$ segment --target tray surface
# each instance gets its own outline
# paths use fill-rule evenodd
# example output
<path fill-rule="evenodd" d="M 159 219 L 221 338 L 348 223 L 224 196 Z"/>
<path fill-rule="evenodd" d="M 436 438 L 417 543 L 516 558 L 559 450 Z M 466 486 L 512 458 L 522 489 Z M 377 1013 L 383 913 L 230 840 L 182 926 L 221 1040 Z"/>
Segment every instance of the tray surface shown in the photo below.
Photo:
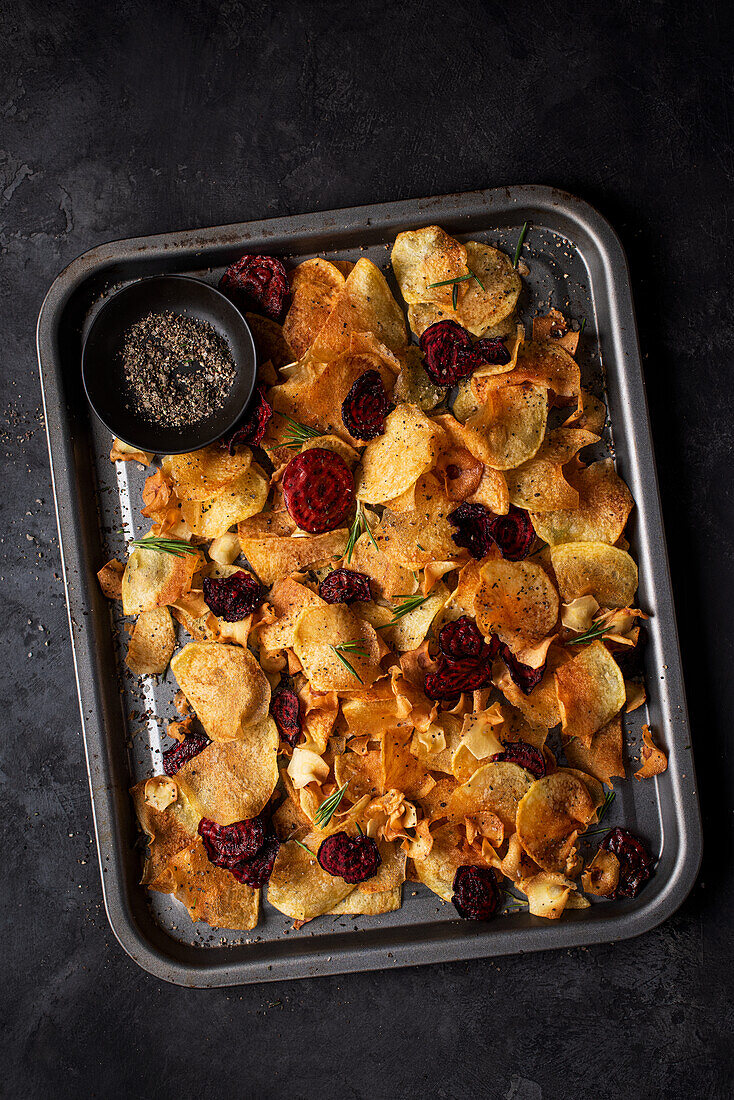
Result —
<path fill-rule="evenodd" d="M 125 950 L 145 969 L 167 980 L 191 986 L 208 986 L 378 968 L 602 942 L 639 934 L 663 920 L 681 904 L 694 882 L 701 856 L 701 829 L 675 621 L 642 373 L 625 257 L 613 230 L 595 210 L 574 197 L 543 187 L 513 187 L 134 239 L 101 246 L 76 259 L 53 283 L 38 319 L 38 351 L 76 673 L 106 908 L 114 932 Z M 174 678 L 132 677 L 122 661 L 126 643 L 121 612 L 99 593 L 95 572 L 109 557 L 125 557 L 124 534 L 144 531 L 139 511 L 145 471 L 135 465 L 109 462 L 110 435 L 87 408 L 81 385 L 80 354 L 83 337 L 110 292 L 141 276 L 184 271 L 216 285 L 222 268 L 245 251 L 271 252 L 294 262 L 316 255 L 353 260 L 365 255 L 386 271 L 393 239 L 400 230 L 437 223 L 456 236 L 495 244 L 512 254 L 524 220 L 532 223 L 522 255 L 529 268 L 520 313 L 524 321 L 552 306 L 586 324 L 579 354 L 583 384 L 607 402 L 611 427 L 597 455 L 612 454 L 636 501 L 627 536 L 640 570 L 639 606 L 650 613 L 645 659 L 649 704 L 625 718 L 628 774 L 639 754 L 640 728 L 647 721 L 669 754 L 668 772 L 652 781 L 617 781 L 617 797 L 605 821 L 636 830 L 661 857 L 654 877 L 635 901 L 594 903 L 589 910 L 566 913 L 558 923 L 517 913 L 483 926 L 455 919 L 455 912 L 419 883 L 405 883 L 401 910 L 378 917 L 320 917 L 295 933 L 290 920 L 263 902 L 260 924 L 250 933 L 228 932 L 192 924 L 179 902 L 140 887 L 140 850 L 128 787 L 159 771 L 165 725 L 173 715 Z"/>

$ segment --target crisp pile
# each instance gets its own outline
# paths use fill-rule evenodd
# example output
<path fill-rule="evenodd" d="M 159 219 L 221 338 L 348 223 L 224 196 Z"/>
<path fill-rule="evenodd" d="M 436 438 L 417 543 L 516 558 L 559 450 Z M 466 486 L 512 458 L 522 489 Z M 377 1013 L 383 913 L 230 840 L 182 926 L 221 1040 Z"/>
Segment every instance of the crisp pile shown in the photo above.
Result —
<path fill-rule="evenodd" d="M 162 674 L 169 662 L 180 688 L 163 771 L 131 792 L 150 845 L 142 880 L 149 888 L 176 894 L 194 919 L 237 930 L 256 925 L 262 886 L 271 904 L 300 924 L 322 914 L 378 914 L 399 908 L 405 877 L 420 880 L 467 918 L 488 919 L 503 908 L 503 886 L 525 896 L 530 913 L 549 918 L 589 904 L 582 893 L 632 897 L 650 875 L 652 861 L 641 842 L 620 828 L 606 838 L 585 870 L 577 841 L 608 807 L 613 777 L 624 777 L 622 713 L 644 702 L 644 688 L 625 679 L 618 658 L 637 644 L 643 612 L 633 607 L 638 575 L 623 532 L 634 501 L 610 460 L 584 461 L 585 448 L 598 443 L 607 411 L 583 389 L 575 356 L 579 335 L 557 311 L 534 319 L 530 339 L 516 317 L 521 278 L 506 255 L 482 243 L 460 244 L 436 226 L 398 235 L 391 260 L 418 345 L 410 342 L 404 314 L 382 273 L 366 258 L 355 264 L 309 259 L 289 272 L 273 257 L 243 257 L 221 282 L 248 313 L 260 355 L 256 408 L 230 438 L 196 453 L 165 457 L 145 483 L 142 512 L 152 526 L 125 563 L 110 562 L 99 572 L 103 590 L 136 619 L 126 660 L 136 674 Z M 667 763 L 646 729 L 639 777 L 656 775 Z M 114 460 L 151 459 L 116 442 Z M 178 652 L 174 619 L 190 637 Z"/>

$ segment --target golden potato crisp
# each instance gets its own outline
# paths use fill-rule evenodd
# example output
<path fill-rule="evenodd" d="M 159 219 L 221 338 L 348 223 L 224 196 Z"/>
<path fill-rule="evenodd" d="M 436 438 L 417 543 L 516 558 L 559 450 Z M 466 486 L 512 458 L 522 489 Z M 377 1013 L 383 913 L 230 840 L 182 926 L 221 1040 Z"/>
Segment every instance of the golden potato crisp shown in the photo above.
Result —
<path fill-rule="evenodd" d="M 402 402 L 418 405 L 423 411 L 429 412 L 441 403 L 446 395 L 446 389 L 435 384 L 429 377 L 423 365 L 423 354 L 416 345 L 410 345 L 400 354 L 401 370 L 393 392 L 395 403 Z"/>
<path fill-rule="evenodd" d="M 550 339 L 526 341 L 519 348 L 516 366 L 513 371 L 501 377 L 501 381 L 507 384 L 531 383 L 535 385 L 544 387 L 560 397 L 570 399 L 580 394 L 580 373 L 579 366 L 570 354 L 557 341 Z"/>
<path fill-rule="evenodd" d="M 497 816 L 502 823 L 506 837 L 515 831 L 518 805 L 533 783 L 533 776 L 524 769 L 511 762 L 489 762 L 477 769 L 469 780 L 455 790 L 449 802 L 449 813 L 457 817 L 472 817 L 481 813 L 491 812 Z"/>
<path fill-rule="evenodd" d="M 529 695 L 525 695 L 512 679 L 504 664 L 498 661 L 493 667 L 493 682 L 509 702 L 520 711 L 531 726 L 549 729 L 555 727 L 560 721 L 560 713 L 555 683 L 554 670 L 564 651 L 552 646 L 548 650 L 548 664 L 540 682 Z"/>
<path fill-rule="evenodd" d="M 466 244 L 467 263 L 470 270 L 478 278 L 465 281 L 465 291 L 459 302 L 458 313 L 462 326 L 476 336 L 482 336 L 489 328 L 500 324 L 514 312 L 522 285 L 520 276 L 505 253 L 486 244 L 471 241 Z"/>
<path fill-rule="evenodd" d="M 449 597 L 449 591 L 443 583 L 438 582 L 422 604 L 408 612 L 395 622 L 391 622 L 391 615 L 388 610 L 388 623 L 380 631 L 380 636 L 396 652 L 401 653 L 416 649 L 426 637 L 434 620 L 445 605 Z"/>
<path fill-rule="evenodd" d="M 381 674 L 379 664 L 381 648 L 377 634 L 367 622 L 359 619 L 345 604 L 306 608 L 300 615 L 295 625 L 293 649 L 314 689 L 318 691 L 357 691 L 362 687 L 371 685 Z"/>
<path fill-rule="evenodd" d="M 548 575 L 540 565 L 529 561 L 513 562 L 499 558 L 485 561 L 480 570 L 480 584 L 474 599 L 474 608 L 477 624 L 484 635 L 495 634 L 517 654 L 523 649 L 539 643 L 553 631 L 558 619 L 559 603 L 558 595 Z"/>
<path fill-rule="evenodd" d="M 357 478 L 357 498 L 367 503 L 383 503 L 398 496 L 413 485 L 421 475 L 432 466 L 438 453 L 440 438 L 440 428 L 415 405 L 398 405 L 387 417 L 383 434 L 368 444 L 363 454 L 362 465 Z"/>
<path fill-rule="evenodd" d="M 558 310 L 551 308 L 547 314 L 533 318 L 532 327 L 532 340 L 541 340 L 552 339 L 561 346 L 573 356 L 576 352 L 581 332 L 569 330 L 565 317 Z"/>
<path fill-rule="evenodd" d="M 486 445 L 484 463 L 498 470 L 512 469 L 529 461 L 538 451 L 545 435 L 548 405 L 547 389 L 529 384 L 517 385 L 504 385 L 490 380 L 493 384 L 485 389 L 486 400 L 466 423 L 484 437 Z"/>
<path fill-rule="evenodd" d="M 325 602 L 314 592 L 291 577 L 287 577 L 277 582 L 272 589 L 268 598 L 275 617 L 274 621 L 258 628 L 257 636 L 260 644 L 267 649 L 273 651 L 292 647 L 295 624 L 302 611 L 307 607 L 325 606 Z"/>
<path fill-rule="evenodd" d="M 135 625 L 126 656 L 126 665 L 137 675 L 155 675 L 164 673 L 175 649 L 176 639 L 175 631 L 169 610 L 164 607 L 140 613 Z"/>
<path fill-rule="evenodd" d="M 125 564 L 115 559 L 111 559 L 97 572 L 97 576 L 100 587 L 105 597 L 109 599 L 121 599 L 122 593 L 122 579 L 125 569 Z"/>
<path fill-rule="evenodd" d="M 239 476 L 217 495 L 205 500 L 187 500 L 181 503 L 181 513 L 193 533 L 197 536 L 212 539 L 222 536 L 237 524 L 260 512 L 265 504 L 269 490 L 269 480 L 259 465 L 252 462 L 246 471 Z"/>
<path fill-rule="evenodd" d="M 556 688 L 564 738 L 576 737 L 584 747 L 590 747 L 594 734 L 613 719 L 624 705 L 626 696 L 623 676 L 615 660 L 601 641 L 595 640 L 588 644 L 579 646 L 580 653 L 555 671 Z"/>
<path fill-rule="evenodd" d="M 569 763 L 572 767 L 588 773 L 602 783 L 612 786 L 612 777 L 625 777 L 625 771 L 623 753 L 623 733 L 621 717 L 617 714 L 613 719 L 595 733 L 592 737 L 590 745 L 586 747 L 578 738 L 567 740 L 564 745 L 564 752 Z"/>
<path fill-rule="evenodd" d="M 517 814 L 517 832 L 524 850 L 543 870 L 565 874 L 573 874 L 577 866 L 578 858 L 575 842 L 595 812 L 595 802 L 585 784 L 575 776 L 566 772 L 557 772 L 534 781 L 518 805 Z"/>
<path fill-rule="evenodd" d="M 242 552 L 261 581 L 266 585 L 272 585 L 278 580 L 294 572 L 326 565 L 343 555 L 349 534 L 348 529 L 341 529 L 310 537 L 251 537 L 240 530 L 240 541 Z"/>
<path fill-rule="evenodd" d="M 538 513 L 531 510 L 531 517 L 535 530 L 542 539 L 551 545 L 579 542 L 601 542 L 613 545 L 621 536 L 634 503 L 630 492 L 623 480 L 617 474 L 611 459 L 605 459 L 578 470 L 567 472 L 567 480 L 579 492 L 579 505 L 577 509 Z"/>
<path fill-rule="evenodd" d="M 394 275 L 406 303 L 435 302 L 450 309 L 452 302 L 452 285 L 432 286 L 432 284 L 463 277 L 468 274 L 466 248 L 437 226 L 429 226 L 418 230 L 399 233 L 395 240 L 391 258 Z M 465 293 L 464 286 L 459 283 L 459 293 Z"/>
<path fill-rule="evenodd" d="M 620 873 L 620 865 L 617 856 L 612 852 L 599 848 L 587 868 L 582 875 L 582 885 L 585 892 L 594 896 L 605 897 L 613 897 L 618 886 Z"/>
<path fill-rule="evenodd" d="M 192 920 L 204 922 L 213 928 L 248 930 L 255 927 L 258 920 L 260 891 L 240 882 L 228 871 L 217 867 L 210 862 L 202 841 L 197 836 L 196 844 L 178 853 L 171 862 L 169 870 L 171 888 L 176 898 L 184 904 Z"/>
<path fill-rule="evenodd" d="M 526 895 L 528 899 L 528 912 L 532 915 L 552 919 L 559 919 L 567 905 L 571 893 L 576 890 L 573 881 L 560 874 L 542 871 L 530 878 L 521 881 L 520 888 Z"/>
<path fill-rule="evenodd" d="M 565 428 L 559 428 L 548 432 L 541 446 L 534 457 L 519 467 L 507 472 L 506 476 L 510 502 L 516 506 L 537 512 L 564 509 L 573 509 L 579 505 L 579 492 L 567 482 L 563 472 L 563 465 L 570 461 L 581 448 L 599 441 L 597 436 L 587 431 Z"/>
<path fill-rule="evenodd" d="M 668 762 L 666 753 L 654 744 L 649 726 L 644 725 L 642 730 L 641 760 L 643 765 L 634 773 L 637 779 L 651 778 L 666 771 Z"/>
<path fill-rule="evenodd" d="M 362 887 L 358 887 L 329 911 L 331 915 L 354 915 L 373 916 L 399 910 L 401 906 L 402 896 L 402 888 L 398 886 L 391 889 L 375 893 L 366 893 Z"/>
<path fill-rule="evenodd" d="M 110 460 L 113 462 L 123 462 L 134 461 L 146 466 L 151 464 L 153 457 L 152 453 L 143 451 L 128 444 L 119 439 L 114 438 L 110 454 Z"/>
<path fill-rule="evenodd" d="M 396 595 L 413 593 L 418 585 L 412 571 L 403 567 L 386 554 L 376 549 L 373 540 L 366 532 L 358 538 L 350 562 L 344 564 L 349 568 L 367 574 L 370 578 L 373 598 L 393 601 Z"/>
<path fill-rule="evenodd" d="M 191 703 L 209 738 L 214 741 L 225 741 L 244 738 L 246 728 L 259 725 L 267 718 L 270 700 L 270 686 L 258 663 L 249 651 L 241 646 L 206 642 L 200 643 L 194 642 L 187 645 L 175 655 L 170 665 L 182 691 Z"/>
<path fill-rule="evenodd" d="M 550 555 L 560 594 L 565 603 L 569 603 L 581 597 L 592 596 L 600 606 L 607 608 L 621 608 L 630 606 L 634 598 L 638 584 L 638 570 L 634 561 L 627 552 L 605 543 L 589 542 L 572 542 L 551 546 Z"/>
<path fill-rule="evenodd" d="M 233 454 L 216 443 L 205 448 L 185 454 L 166 456 L 163 461 L 162 471 L 173 479 L 177 495 L 181 500 L 196 501 L 207 500 L 230 488 L 237 479 L 248 470 L 252 462 L 252 453 L 249 447 L 238 447 Z"/>
<path fill-rule="evenodd" d="M 328 361 L 349 348 L 351 334 L 370 332 L 393 353 L 403 349 L 408 342 L 404 316 L 380 270 L 369 259 L 361 258 L 348 275 L 329 315 L 308 353 L 312 358 L 321 361 Z"/>
<path fill-rule="evenodd" d="M 129 557 L 121 582 L 121 593 L 123 610 L 126 615 L 135 615 L 174 603 L 179 597 L 191 589 L 193 576 L 203 563 L 200 553 L 184 553 L 180 556 L 149 549 L 139 545 Z"/>
<path fill-rule="evenodd" d="M 147 835 L 149 847 L 146 857 L 141 882 L 157 890 L 171 861 L 177 853 L 192 845 L 196 839 L 200 815 L 182 793 L 162 811 L 146 800 L 145 793 L 146 781 L 132 788 L 131 793 L 140 825 Z"/>
<path fill-rule="evenodd" d="M 586 391 L 582 389 L 581 396 L 582 411 L 580 416 L 575 419 L 575 427 L 588 430 L 600 436 L 606 421 L 607 411 L 603 401 Z"/>
<path fill-rule="evenodd" d="M 264 720 L 243 729 L 240 739 L 233 741 L 214 741 L 182 767 L 176 774 L 177 784 L 191 805 L 196 807 L 200 817 L 208 817 L 222 826 L 257 816 L 269 801 L 278 782 L 277 756 L 278 744 L 278 731 L 271 717 L 267 716 Z"/>
<path fill-rule="evenodd" d="M 292 358 L 299 359 L 308 351 L 327 320 L 345 283 L 345 277 L 339 269 L 325 259 L 315 258 L 299 263 L 289 274 L 292 299 L 283 327 L 283 336 L 294 353 Z"/>

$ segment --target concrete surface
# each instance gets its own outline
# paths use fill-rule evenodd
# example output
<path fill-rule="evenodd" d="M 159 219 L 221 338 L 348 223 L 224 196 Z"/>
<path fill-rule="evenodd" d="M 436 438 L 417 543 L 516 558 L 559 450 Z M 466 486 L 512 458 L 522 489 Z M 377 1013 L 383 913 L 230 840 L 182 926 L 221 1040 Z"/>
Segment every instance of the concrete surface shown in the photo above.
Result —
<path fill-rule="evenodd" d="M 460 2 L 351 3 L 123 0 L 116 3 L 22 1 L 0 7 L 0 287 L 2 304 L 0 589 L 4 603 L 0 663 L 4 720 L 2 739 L 2 1093 L 14 1097 L 398 1098 L 729 1097 L 732 1092 L 731 714 L 734 709 L 732 632 L 732 302 L 730 249 L 733 154 L 730 111 L 731 6 L 727 4 Z M 184 991 L 148 977 L 124 956 L 111 935 L 101 903 L 63 598 L 34 349 L 36 311 L 53 276 L 82 249 L 116 237 L 516 182 L 552 183 L 594 202 L 619 230 L 629 256 L 645 361 L 705 821 L 706 851 L 700 881 L 680 911 L 662 927 L 635 941 L 584 950 L 219 991 Z"/>

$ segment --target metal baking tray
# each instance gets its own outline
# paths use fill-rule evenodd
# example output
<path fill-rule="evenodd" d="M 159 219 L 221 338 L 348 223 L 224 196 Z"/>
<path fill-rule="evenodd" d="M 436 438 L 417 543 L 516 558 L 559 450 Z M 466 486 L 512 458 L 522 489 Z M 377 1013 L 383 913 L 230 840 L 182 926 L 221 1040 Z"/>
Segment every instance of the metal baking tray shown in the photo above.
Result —
<path fill-rule="evenodd" d="M 53 283 L 39 313 L 37 344 L 73 651 L 104 896 L 109 921 L 122 947 L 145 971 L 186 986 L 205 987 L 409 965 L 589 944 L 634 936 L 652 928 L 674 912 L 692 888 L 701 858 L 701 828 L 672 594 L 641 364 L 626 260 L 617 236 L 603 217 L 580 199 L 546 187 L 520 186 L 325 212 L 119 241 L 93 248 L 70 264 Z M 583 383 L 606 399 L 612 428 L 606 445 L 637 501 L 628 533 L 640 571 L 639 605 L 651 613 L 644 656 L 649 703 L 626 719 L 630 775 L 639 754 L 639 728 L 647 720 L 670 755 L 668 771 L 654 780 L 617 782 L 617 797 L 606 820 L 637 830 L 660 857 L 655 875 L 636 900 L 598 903 L 552 922 L 518 913 L 484 924 L 466 922 L 420 884 L 406 883 L 402 910 L 378 917 L 321 917 L 294 932 L 290 921 L 264 903 L 259 927 L 250 933 L 220 932 L 191 922 L 179 902 L 140 887 L 141 852 L 129 791 L 133 782 L 158 770 L 165 722 L 172 717 L 173 676 L 160 683 L 129 676 L 120 657 L 126 641 L 120 617 L 99 592 L 95 573 L 110 556 L 125 556 L 121 524 L 138 531 L 143 469 L 109 462 L 109 437 L 87 406 L 81 385 L 80 354 L 84 334 L 111 290 L 143 276 L 182 272 L 216 283 L 223 268 L 245 251 L 272 253 L 298 261 L 318 253 L 353 260 L 364 254 L 387 269 L 392 241 L 400 230 L 436 223 L 463 239 L 476 238 L 498 244 L 512 254 L 524 221 L 531 223 L 523 255 L 529 269 L 524 316 L 551 304 L 586 324 L 580 351 Z"/>

